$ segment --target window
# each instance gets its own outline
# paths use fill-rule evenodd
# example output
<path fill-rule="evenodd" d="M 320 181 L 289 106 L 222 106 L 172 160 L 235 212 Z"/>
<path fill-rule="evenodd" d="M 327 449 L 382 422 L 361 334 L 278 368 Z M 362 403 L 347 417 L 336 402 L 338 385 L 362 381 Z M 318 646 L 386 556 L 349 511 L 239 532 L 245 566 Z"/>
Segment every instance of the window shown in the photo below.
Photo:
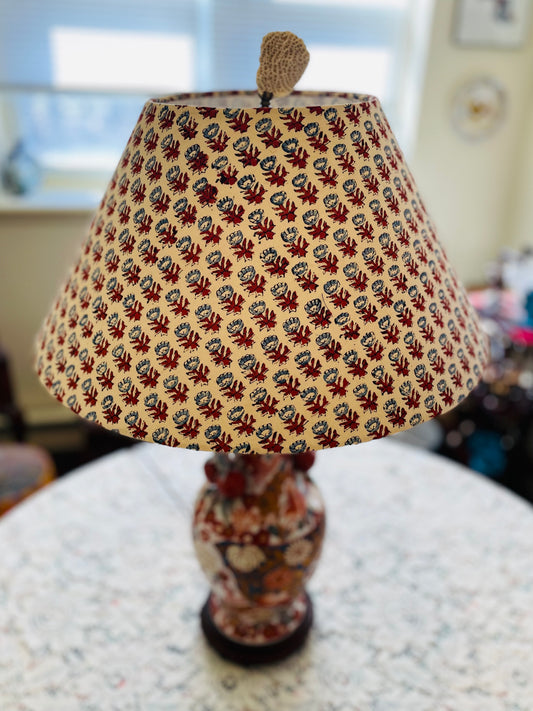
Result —
<path fill-rule="evenodd" d="M 70 192 L 79 201 L 84 194 L 90 207 L 96 203 L 143 104 L 147 97 L 191 90 L 253 88 L 261 38 L 267 31 L 289 30 L 305 39 L 312 60 L 298 88 L 351 90 L 378 94 L 398 135 L 402 133 L 402 95 L 410 48 L 407 38 L 417 0 L 150 0 L 17 0 L 0 0 L 0 158 L 10 171 L 22 155 L 39 176 L 39 200 L 66 201 Z"/>

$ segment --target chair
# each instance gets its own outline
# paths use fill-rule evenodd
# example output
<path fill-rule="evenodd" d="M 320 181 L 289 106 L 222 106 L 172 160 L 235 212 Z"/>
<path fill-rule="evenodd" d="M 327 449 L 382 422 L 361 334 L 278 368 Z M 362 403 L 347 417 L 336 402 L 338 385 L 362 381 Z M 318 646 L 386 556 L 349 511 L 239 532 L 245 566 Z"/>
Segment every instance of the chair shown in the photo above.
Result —
<path fill-rule="evenodd" d="M 9 366 L 6 353 L 0 347 L 0 414 L 7 418 L 14 439 L 20 442 L 24 441 L 26 434 L 26 425 L 21 411 L 16 403 L 11 383 Z"/>
<path fill-rule="evenodd" d="M 0 349 L 0 415 L 7 419 L 8 426 L 7 430 L 14 442 L 8 441 L 0 444 L 0 516 L 28 496 L 56 478 L 56 469 L 53 461 L 49 454 L 42 448 L 25 442 L 27 429 L 22 412 L 16 402 L 10 376 L 9 364 L 6 353 Z"/>
<path fill-rule="evenodd" d="M 6 512 L 21 501 L 55 479 L 56 473 L 54 462 L 48 453 L 42 448 L 31 444 L 11 443 L 0 444 L 0 516 Z"/>

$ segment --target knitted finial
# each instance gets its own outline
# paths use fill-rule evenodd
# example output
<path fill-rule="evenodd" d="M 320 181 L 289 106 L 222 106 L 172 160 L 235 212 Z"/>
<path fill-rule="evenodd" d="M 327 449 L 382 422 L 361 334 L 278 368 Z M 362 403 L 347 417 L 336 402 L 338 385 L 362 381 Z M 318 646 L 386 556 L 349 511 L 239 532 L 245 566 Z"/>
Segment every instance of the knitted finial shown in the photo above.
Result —
<path fill-rule="evenodd" d="M 281 97 L 289 95 L 303 74 L 309 61 L 309 53 L 303 41 L 291 32 L 271 32 L 263 37 L 257 76 L 258 91 L 261 96 L 262 106 L 268 106 L 271 97 Z"/>

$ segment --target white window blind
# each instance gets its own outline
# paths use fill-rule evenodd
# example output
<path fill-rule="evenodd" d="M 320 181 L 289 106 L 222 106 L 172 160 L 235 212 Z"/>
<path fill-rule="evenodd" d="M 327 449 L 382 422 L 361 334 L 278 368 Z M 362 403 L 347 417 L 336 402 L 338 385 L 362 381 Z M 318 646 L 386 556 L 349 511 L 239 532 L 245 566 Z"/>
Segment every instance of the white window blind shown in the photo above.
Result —
<path fill-rule="evenodd" d="M 16 143 L 40 166 L 43 177 L 41 187 L 89 184 L 107 179 L 146 97 L 188 90 L 245 89 L 254 88 L 261 37 L 272 30 L 290 30 L 304 39 L 311 54 L 311 62 L 298 88 L 350 90 L 378 94 L 397 132 L 401 133 L 400 112 L 405 73 L 410 49 L 408 40 L 414 0 L 149 0 L 0 0 L 0 158 L 5 160 Z"/>

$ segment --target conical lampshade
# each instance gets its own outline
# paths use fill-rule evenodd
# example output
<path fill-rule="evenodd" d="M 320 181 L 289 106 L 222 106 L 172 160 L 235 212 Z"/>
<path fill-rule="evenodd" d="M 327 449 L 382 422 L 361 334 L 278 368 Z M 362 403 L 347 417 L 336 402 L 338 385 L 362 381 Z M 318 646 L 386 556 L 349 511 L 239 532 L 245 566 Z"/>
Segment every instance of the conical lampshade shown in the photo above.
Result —
<path fill-rule="evenodd" d="M 259 108 L 256 92 L 172 96 L 146 103 L 92 223 L 83 249 L 43 327 L 38 346 L 38 372 L 43 383 L 60 401 L 85 418 L 127 435 L 168 445 L 229 452 L 297 452 L 360 442 L 409 428 L 457 405 L 477 383 L 487 356 L 485 339 L 464 291 L 448 262 L 378 99 L 354 94 L 296 92 L 269 108 Z"/>

